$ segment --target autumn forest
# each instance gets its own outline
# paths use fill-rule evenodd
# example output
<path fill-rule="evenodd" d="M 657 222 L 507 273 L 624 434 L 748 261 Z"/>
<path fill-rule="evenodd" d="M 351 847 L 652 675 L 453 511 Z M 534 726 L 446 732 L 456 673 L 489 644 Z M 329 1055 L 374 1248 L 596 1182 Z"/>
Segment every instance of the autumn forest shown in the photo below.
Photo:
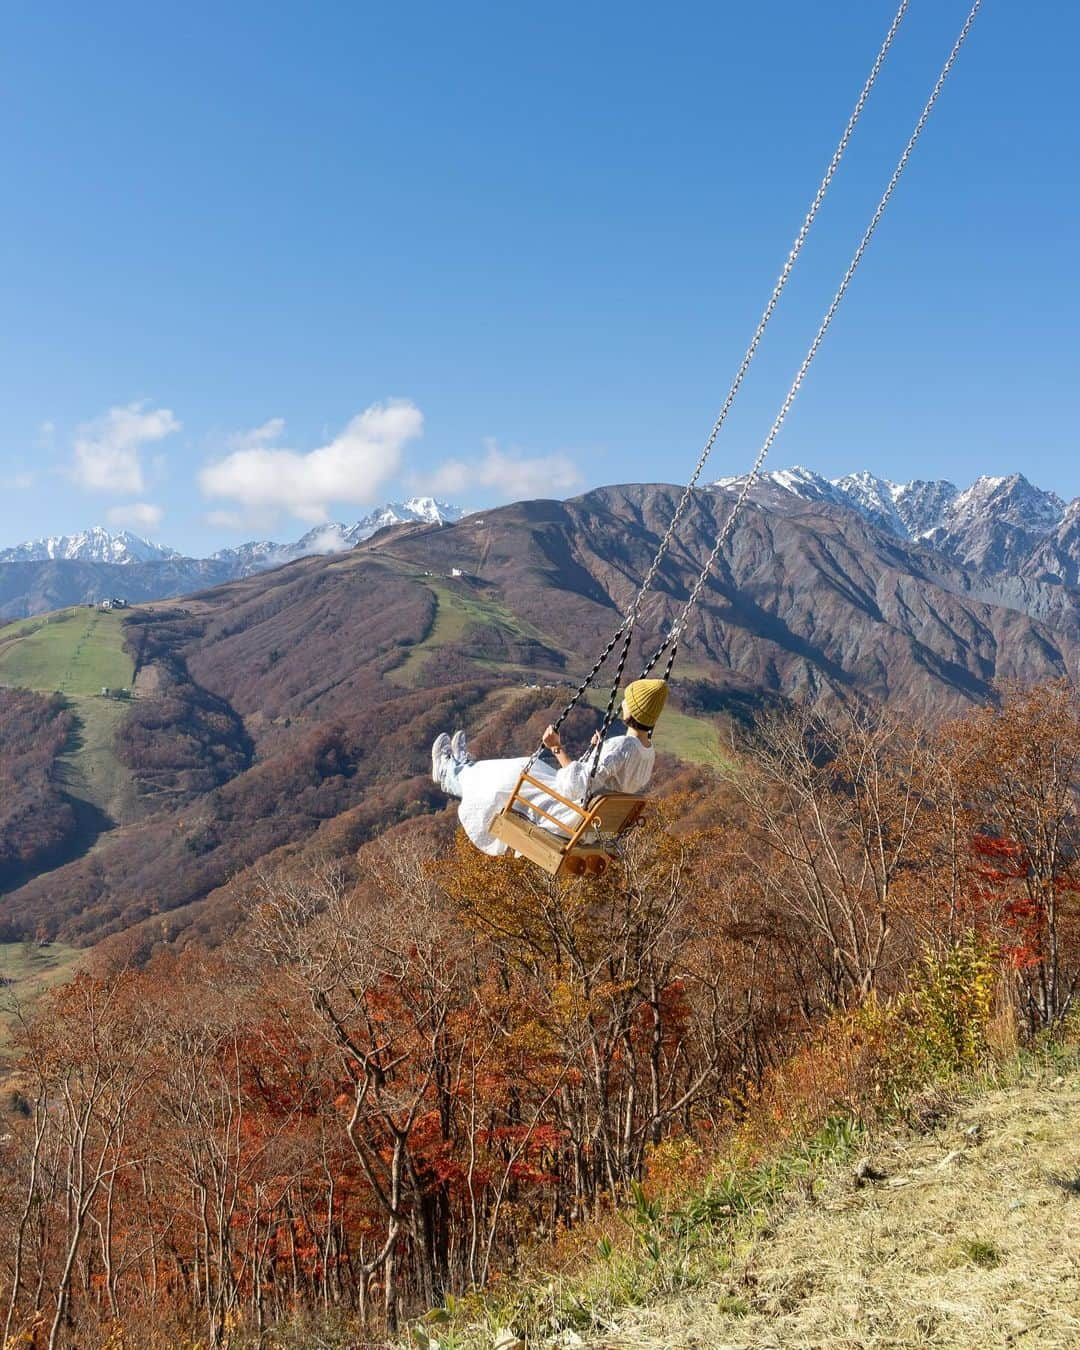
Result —
<path fill-rule="evenodd" d="M 395 826 L 344 860 L 300 855 L 245 874 L 240 923 L 222 943 L 161 948 L 142 966 L 111 953 L 21 1017 L 6 1094 L 0 1162 L 0 1344 L 15 1346 L 316 1344 L 314 1327 L 347 1329 L 334 1344 L 381 1344 L 432 1306 L 506 1279 L 541 1252 L 569 1252 L 595 1221 L 690 1146 L 703 1155 L 766 1102 L 779 1118 L 880 1108 L 900 1072 L 902 1028 L 920 1020 L 934 1055 L 964 1063 L 993 1027 L 1025 1040 L 1063 1024 L 1080 985 L 1080 710 L 1074 688 L 1064 682 L 1004 690 L 999 702 L 928 727 L 887 711 L 777 712 L 733 737 L 726 768 L 685 773 L 626 842 L 620 864 L 600 880 L 554 881 L 524 862 L 483 858 L 461 838 L 445 844 L 420 821 Z M 43 704 L 36 746 L 65 735 L 62 714 Z M 42 796 L 41 831 L 55 826 Z M 37 783 L 33 754 L 19 771 Z"/>

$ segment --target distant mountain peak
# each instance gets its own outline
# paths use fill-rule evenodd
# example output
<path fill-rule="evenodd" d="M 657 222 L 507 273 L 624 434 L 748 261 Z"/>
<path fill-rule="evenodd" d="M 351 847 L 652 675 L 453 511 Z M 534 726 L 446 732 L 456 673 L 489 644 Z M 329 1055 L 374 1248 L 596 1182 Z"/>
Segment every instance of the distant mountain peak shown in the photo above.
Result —
<path fill-rule="evenodd" d="M 914 480 L 900 485 L 863 470 L 830 480 L 800 466 L 761 474 L 759 483 L 766 500 L 778 490 L 807 501 L 824 501 L 856 511 L 874 525 L 907 540 L 926 543 L 955 560 L 986 573 L 1017 575 L 1037 571 L 1040 578 L 1054 577 L 1075 585 L 1080 551 L 1074 538 L 1077 502 L 1068 504 L 1057 494 L 1034 486 L 1022 473 L 980 476 L 963 491 L 947 480 Z M 728 491 L 745 483 L 745 477 L 719 479 L 714 487 Z"/>
<path fill-rule="evenodd" d="M 942 525 L 946 515 L 958 495 L 958 488 L 948 480 L 922 480 L 916 479 L 902 485 L 893 485 L 896 511 L 909 537 L 914 540 L 927 538 Z"/>
<path fill-rule="evenodd" d="M 434 523 L 444 523 L 449 520 L 457 520 L 467 513 L 460 508 L 441 502 L 430 496 L 418 496 L 409 499 L 401 505 L 403 510 L 430 520 Z"/>
<path fill-rule="evenodd" d="M 439 501 L 431 496 L 417 496 L 402 502 L 392 502 L 370 513 L 346 530 L 353 545 L 369 537 L 379 529 L 395 524 L 410 523 L 425 523 L 439 525 L 456 522 L 470 513 L 464 509 Z"/>
<path fill-rule="evenodd" d="M 758 477 L 758 483 L 764 486 L 770 485 L 808 500 L 837 500 L 837 493 L 829 480 L 804 466 L 796 465 L 784 469 L 763 471 Z M 746 474 L 718 479 L 712 486 L 720 489 L 739 488 L 745 482 Z"/>
<path fill-rule="evenodd" d="M 206 561 L 235 563 L 240 576 L 304 557 L 348 550 L 386 526 L 405 523 L 447 524 L 461 519 L 469 512 L 429 496 L 417 496 L 402 502 L 387 503 L 350 525 L 331 521 L 314 527 L 292 543 L 260 540 L 218 550 Z M 125 530 L 111 531 L 99 524 L 77 533 L 43 537 L 0 550 L 0 563 L 62 561 L 124 565 L 177 561 L 188 556 Z"/>
<path fill-rule="evenodd" d="M 955 521 L 992 511 L 996 517 L 1008 523 L 1034 532 L 1049 533 L 1060 524 L 1066 509 L 1066 503 L 1057 494 L 1037 488 L 1021 472 L 1005 476 L 981 476 L 967 489 L 956 497 L 949 514 Z"/>
<path fill-rule="evenodd" d="M 100 525 L 95 525 L 87 530 L 69 535 L 50 536 L 24 542 L 11 548 L 0 550 L 0 562 L 25 562 L 62 560 L 123 565 L 178 559 L 183 555 L 168 547 L 159 545 L 126 530 L 112 532 Z"/>
<path fill-rule="evenodd" d="M 315 526 L 294 542 L 284 544 L 261 540 L 219 550 L 212 555 L 213 560 L 236 563 L 240 576 L 282 565 L 308 556 L 323 555 L 346 551 L 369 538 L 379 530 L 397 524 L 418 523 L 438 525 L 457 522 L 470 512 L 425 495 L 400 502 L 392 502 L 375 509 L 351 525 L 331 521 Z"/>
<path fill-rule="evenodd" d="M 865 469 L 834 480 L 830 484 L 876 525 L 904 537 L 910 537 L 910 530 L 898 508 L 898 500 L 902 499 L 906 487 L 878 477 Z"/>

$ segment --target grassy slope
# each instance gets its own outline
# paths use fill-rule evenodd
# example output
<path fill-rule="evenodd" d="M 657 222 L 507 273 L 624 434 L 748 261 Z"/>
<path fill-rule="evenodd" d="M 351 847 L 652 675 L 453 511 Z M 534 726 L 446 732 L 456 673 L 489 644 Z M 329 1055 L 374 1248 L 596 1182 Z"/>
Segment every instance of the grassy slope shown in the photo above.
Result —
<path fill-rule="evenodd" d="M 48 621 L 15 625 L 0 630 L 0 683 L 43 691 L 53 691 L 75 696 L 97 695 L 102 687 L 130 687 L 133 675 L 133 661 L 123 649 L 122 620 L 119 614 L 76 607 L 47 617 Z"/>
<path fill-rule="evenodd" d="M 114 752 L 116 728 L 128 709 L 125 702 L 100 697 L 100 687 L 131 687 L 134 663 L 123 649 L 122 620 L 118 614 L 78 608 L 0 627 L 0 684 L 64 694 L 79 723 L 71 744 L 58 759 L 58 779 L 72 798 L 85 802 L 113 819 L 122 819 L 134 804 L 134 789 L 130 776 Z M 41 993 L 70 977 L 83 951 L 57 942 L 44 947 L 13 942 L 0 947 L 0 1056 L 7 1050 L 10 1040 L 8 1013 L 13 1001 L 30 1008 Z"/>
<path fill-rule="evenodd" d="M 72 744 L 60 757 L 58 779 L 69 794 L 96 807 L 112 820 L 122 822 L 132 817 L 136 808 L 137 794 L 130 772 L 118 759 L 115 750 L 117 730 L 128 709 L 125 702 L 97 697 L 70 698 L 70 704 L 79 719 L 79 731 Z"/>
<path fill-rule="evenodd" d="M 123 702 L 100 697 L 101 687 L 131 687 L 134 663 L 124 648 L 121 615 L 79 607 L 0 628 L 0 684 L 65 694 L 80 724 L 71 747 L 60 758 L 60 778 L 69 793 L 117 819 L 123 819 L 133 805 L 133 789 L 128 771 L 117 760 L 113 748 L 117 726 L 127 708 Z"/>
<path fill-rule="evenodd" d="M 430 591 L 435 601 L 435 615 L 428 632 L 386 676 L 394 683 L 406 687 L 414 687 L 426 659 L 440 649 L 461 641 L 470 625 L 497 626 L 516 637 L 523 636 L 523 631 L 513 615 L 498 602 L 484 603 L 455 589 L 452 584 L 429 571 L 389 553 L 359 556 L 347 553 L 339 560 L 328 564 L 331 572 L 346 571 L 374 563 L 390 571 L 420 582 Z"/>
<path fill-rule="evenodd" d="M 0 1060 L 10 1047 L 10 1015 L 15 1005 L 29 1010 L 40 995 L 71 976 L 79 959 L 86 954 L 81 950 L 58 942 L 39 947 L 36 943 L 0 943 Z"/>
<path fill-rule="evenodd" d="M 1051 1069 L 1012 1086 L 973 1097 L 937 1134 L 884 1141 L 871 1156 L 884 1179 L 856 1189 L 851 1165 L 835 1168 L 816 1195 L 788 1200 L 765 1228 L 703 1286 L 666 1304 L 630 1309 L 618 1316 L 611 1329 L 586 1342 L 597 1347 L 766 1347 L 1005 1346 L 1063 1348 L 1080 1342 L 1080 1075 L 1075 1060 L 1064 1073 Z"/>
<path fill-rule="evenodd" d="M 415 682 L 427 658 L 440 649 L 462 642 L 470 626 L 495 627 L 514 640 L 529 637 L 543 640 L 541 635 L 522 623 L 500 602 L 479 600 L 435 579 L 425 580 L 425 584 L 436 599 L 436 615 L 430 630 L 410 651 L 405 659 L 389 676 L 396 683 L 410 687 Z M 477 662 L 483 666 L 491 663 Z"/>
<path fill-rule="evenodd" d="M 684 761 L 714 768 L 724 767 L 730 763 L 730 758 L 723 750 L 719 728 L 713 720 L 681 713 L 667 707 L 656 729 L 654 743 L 657 750 L 674 756 Z"/>

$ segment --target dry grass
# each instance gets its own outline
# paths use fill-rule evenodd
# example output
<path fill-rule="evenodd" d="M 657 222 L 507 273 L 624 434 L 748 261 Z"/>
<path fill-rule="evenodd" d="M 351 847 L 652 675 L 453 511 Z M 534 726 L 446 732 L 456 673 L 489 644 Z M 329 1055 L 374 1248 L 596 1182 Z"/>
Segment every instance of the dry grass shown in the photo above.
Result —
<path fill-rule="evenodd" d="M 85 951 L 56 941 L 43 946 L 34 942 L 0 943 L 0 1083 L 4 1080 L 7 1070 L 5 1058 L 11 1050 L 13 1029 L 17 1007 L 27 1013 L 44 993 L 73 976 L 78 963 L 85 955 Z"/>
<path fill-rule="evenodd" d="M 938 1133 L 886 1141 L 876 1148 L 870 1161 L 882 1178 L 857 1185 L 850 1162 L 833 1171 L 816 1194 L 786 1201 L 773 1213 L 768 1227 L 702 1286 L 669 1302 L 625 1309 L 612 1320 L 609 1332 L 584 1342 L 595 1347 L 669 1350 L 673 1347 L 837 1348 L 1038 1346 L 1042 1350 L 1080 1345 L 1080 1074 L 1074 1065 L 1063 1073 L 1052 1070 L 1014 1086 L 989 1092 L 969 1102 Z"/>

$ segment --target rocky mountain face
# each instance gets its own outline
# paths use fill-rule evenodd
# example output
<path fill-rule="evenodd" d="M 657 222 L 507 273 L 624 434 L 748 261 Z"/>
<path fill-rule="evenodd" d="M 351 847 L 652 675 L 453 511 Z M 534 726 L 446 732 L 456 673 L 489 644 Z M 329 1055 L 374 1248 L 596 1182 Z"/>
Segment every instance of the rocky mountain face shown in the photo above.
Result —
<path fill-rule="evenodd" d="M 1069 504 L 1059 524 L 1046 536 L 1025 561 L 1024 568 L 1026 574 L 1036 581 L 1058 581 L 1070 587 L 1080 588 L 1080 498 Z"/>
<path fill-rule="evenodd" d="M 996 678 L 1037 679 L 1080 671 L 1080 598 L 1058 585 L 1023 579 L 1010 586 L 988 584 L 984 577 L 927 546 L 879 529 L 861 513 L 825 501 L 801 501 L 795 510 L 789 497 L 781 510 L 759 501 L 748 505 L 685 633 L 682 656 L 725 682 L 744 683 L 780 697 L 827 701 L 857 693 L 903 704 L 931 718 L 988 695 Z M 392 545 L 396 553 L 442 571 L 455 567 L 489 587 L 535 630 L 558 638 L 552 645 L 585 657 L 628 603 L 674 510 L 679 490 L 659 485 L 634 485 L 594 491 L 565 503 L 528 503 L 464 520 L 450 530 L 403 537 Z M 696 493 L 677 543 L 662 569 L 643 616 L 640 650 L 647 651 L 665 634 L 725 518 L 728 503 L 716 492 Z"/>
<path fill-rule="evenodd" d="M 922 538 L 943 525 L 947 512 L 958 494 L 956 487 L 946 480 L 914 480 L 898 487 L 895 495 L 890 497 L 908 538 L 916 539 Z"/>
<path fill-rule="evenodd" d="M 417 497 L 404 502 L 387 504 L 351 525 L 333 522 L 317 526 L 292 543 L 257 541 L 219 550 L 206 559 L 192 558 L 125 531 L 113 534 L 99 525 L 79 534 L 34 540 L 0 551 L 0 619 L 22 618 L 69 605 L 93 602 L 114 594 L 134 603 L 177 596 L 276 567 L 304 557 L 337 553 L 353 547 L 380 529 L 403 523 L 442 524 L 461 519 L 465 511 L 429 497 Z"/>
<path fill-rule="evenodd" d="M 752 496 L 782 511 L 795 500 L 822 503 L 853 510 L 875 526 L 905 540 L 924 543 L 946 557 L 989 577 L 1019 582 L 1029 580 L 1075 586 L 1080 565 L 1080 498 L 1068 505 L 1055 493 L 1042 490 L 1018 473 L 1003 477 L 984 476 L 962 491 L 946 480 L 895 483 L 864 471 L 831 480 L 798 466 L 761 474 Z M 735 490 L 746 480 L 728 477 L 713 484 L 719 490 Z"/>
<path fill-rule="evenodd" d="M 926 535 L 927 542 L 967 565 L 991 574 L 1025 575 L 1028 559 L 1045 538 L 1054 532 L 1063 520 L 1066 505 L 1057 494 L 1041 491 L 1019 473 L 1004 478 L 982 477 L 965 491 L 958 494 L 945 513 L 941 525 Z"/>

